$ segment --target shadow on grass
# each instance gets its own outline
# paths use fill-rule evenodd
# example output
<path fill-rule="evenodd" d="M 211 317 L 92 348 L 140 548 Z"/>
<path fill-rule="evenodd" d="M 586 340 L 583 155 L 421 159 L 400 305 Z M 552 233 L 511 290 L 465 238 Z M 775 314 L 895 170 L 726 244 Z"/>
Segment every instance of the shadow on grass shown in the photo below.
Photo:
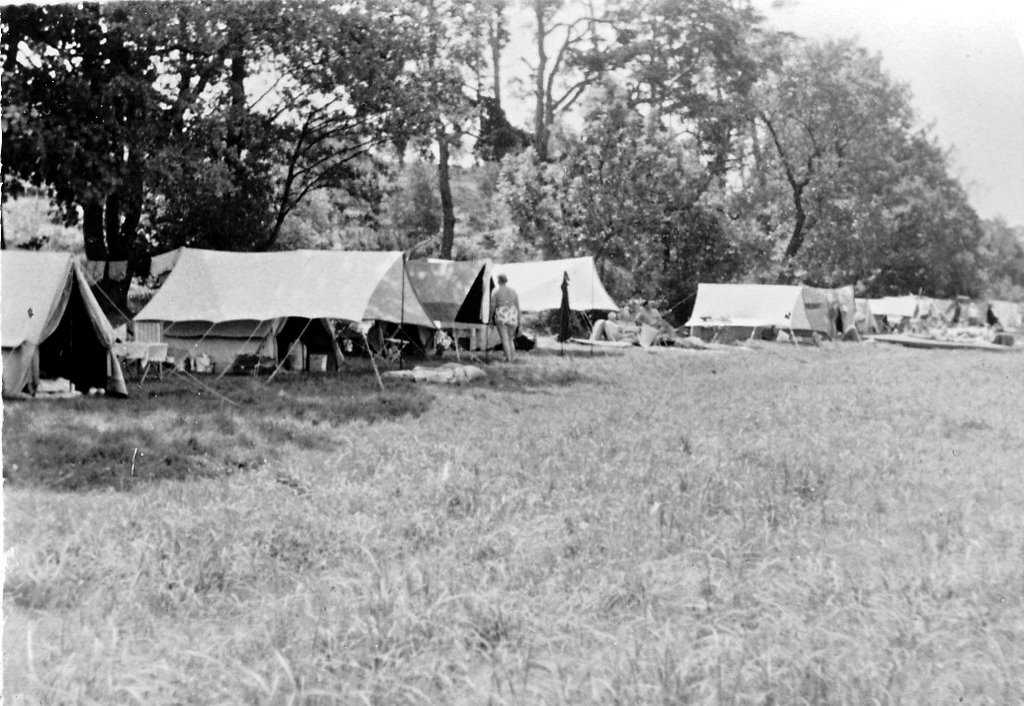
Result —
<path fill-rule="evenodd" d="M 127 400 L 82 397 L 70 400 L 14 402 L 5 405 L 3 436 L 5 482 L 17 485 L 38 485 L 68 490 L 102 487 L 126 490 L 141 482 L 215 476 L 248 470 L 296 449 L 330 448 L 336 441 L 338 427 L 357 420 L 372 423 L 405 417 L 417 417 L 428 411 L 432 398 L 430 389 L 391 381 L 382 392 L 371 370 L 351 369 L 339 374 L 280 377 L 269 384 L 266 379 L 231 377 L 198 380 L 177 376 L 133 386 Z"/>

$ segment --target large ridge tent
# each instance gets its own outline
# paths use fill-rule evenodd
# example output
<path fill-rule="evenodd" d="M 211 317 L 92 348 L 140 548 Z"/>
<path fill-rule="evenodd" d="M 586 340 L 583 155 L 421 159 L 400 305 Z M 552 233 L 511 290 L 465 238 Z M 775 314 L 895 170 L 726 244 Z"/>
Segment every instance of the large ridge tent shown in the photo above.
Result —
<path fill-rule="evenodd" d="M 134 319 L 138 322 L 162 322 L 164 341 L 173 349 L 186 349 L 190 354 L 205 353 L 219 366 L 230 366 L 240 353 L 283 358 L 289 344 L 304 331 L 317 332 L 324 351 L 338 352 L 326 322 L 331 319 L 359 322 L 368 319 L 435 329 L 406 276 L 402 252 L 322 251 L 304 250 L 263 253 L 240 253 L 183 248 L 171 274 L 150 302 Z M 309 327 L 311 321 L 325 322 L 323 326 Z"/>
<path fill-rule="evenodd" d="M 112 351 L 113 333 L 89 287 L 81 267 L 69 253 L 5 250 L 0 257 L 0 333 L 3 355 L 2 391 L 4 395 L 15 395 L 27 389 L 33 392 L 41 378 L 66 378 L 82 393 L 97 387 L 117 396 L 126 396 L 127 392 L 121 368 Z"/>
<path fill-rule="evenodd" d="M 794 332 L 814 331 L 828 335 L 834 330 L 834 324 L 830 324 L 828 299 L 812 288 L 791 285 L 743 284 L 710 284 L 700 283 L 698 288 L 693 311 L 687 325 L 699 336 L 705 328 L 719 332 L 723 329 L 736 329 L 752 337 L 757 330 L 772 328 Z"/>
<path fill-rule="evenodd" d="M 566 272 L 569 276 L 569 308 L 576 311 L 611 311 L 619 308 L 604 288 L 592 257 L 587 257 L 519 263 L 508 263 L 494 266 L 495 275 L 504 274 L 508 277 L 509 285 L 518 293 L 521 310 L 531 312 L 559 309 L 561 305 L 563 276 Z"/>

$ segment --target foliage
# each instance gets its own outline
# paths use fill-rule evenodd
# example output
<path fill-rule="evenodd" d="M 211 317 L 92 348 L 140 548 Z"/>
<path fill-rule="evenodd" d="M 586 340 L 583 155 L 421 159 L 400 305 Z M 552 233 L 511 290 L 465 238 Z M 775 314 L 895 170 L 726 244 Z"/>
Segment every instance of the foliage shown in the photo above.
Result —
<path fill-rule="evenodd" d="M 827 287 L 857 282 L 874 295 L 923 290 L 939 296 L 979 292 L 979 263 L 975 254 L 980 236 L 978 220 L 959 184 L 950 175 L 948 157 L 925 131 L 916 131 L 907 88 L 893 82 L 881 68 L 881 60 L 850 41 L 815 43 L 799 41 L 778 44 L 780 64 L 756 90 L 757 118 L 748 137 L 748 165 L 744 173 L 744 190 L 732 203 L 758 230 L 778 265 L 771 271 L 777 281 L 807 281 Z"/>
<path fill-rule="evenodd" d="M 986 278 L 986 293 L 992 298 L 1016 301 L 1024 301 L 1024 226 L 1010 227 L 1002 218 L 982 221 L 983 234 L 981 253 L 985 266 L 983 271 Z"/>
<path fill-rule="evenodd" d="M 510 124 L 502 97 L 501 58 L 510 40 L 507 0 L 366 0 L 338 5 L 309 0 L 244 0 L 236 2 L 134 0 L 124 3 L 3 6 L 3 198 L 44 189 L 68 224 L 81 223 L 87 256 L 143 262 L 149 253 L 185 244 L 247 251 L 298 246 L 405 247 L 437 236 L 431 255 L 513 257 L 592 253 L 619 292 L 672 302 L 686 299 L 698 280 L 804 281 L 821 285 L 857 283 L 872 295 L 922 290 L 937 296 L 994 292 L 1014 297 L 1022 285 L 1012 238 L 980 222 L 930 131 L 917 129 L 908 90 L 885 74 L 880 59 L 848 40 L 818 44 L 774 33 L 747 0 L 654 0 L 650 2 L 527 0 L 515 6 L 533 20 L 531 84 L 536 102 L 532 136 Z M 503 162 L 500 177 L 469 186 L 456 161 L 470 136 L 476 158 Z M 434 196 L 424 166 L 402 173 L 409 152 L 436 164 Z M 582 122 L 559 121 L 573 107 Z"/>
<path fill-rule="evenodd" d="M 616 295 L 641 294 L 652 299 L 659 294 L 674 299 L 694 288 L 699 280 L 729 278 L 738 268 L 737 254 L 719 217 L 702 198 L 706 186 L 698 159 L 684 150 L 656 121 L 646 120 L 622 100 L 613 87 L 592 102 L 579 140 L 568 143 L 558 161 L 543 166 L 529 154 L 506 163 L 503 192 L 522 237 L 552 257 L 592 254 L 601 267 L 611 266 L 631 273 L 631 281 L 622 283 Z"/>
<path fill-rule="evenodd" d="M 411 50 L 405 25 L 387 22 L 391 9 L 370 4 L 342 9 L 317 2 L 245 2 L 212 4 L 197 0 L 172 4 L 144 2 L 99 6 L 4 7 L 5 53 L 5 192 L 14 190 L 21 179 L 49 187 L 71 222 L 82 212 L 88 253 L 95 259 L 132 257 L 149 246 L 202 245 L 243 249 L 272 247 L 288 214 L 311 192 L 324 188 L 344 188 L 365 199 L 378 198 L 365 174 L 374 169 L 372 151 L 404 126 L 402 115 L 410 82 L 401 80 Z M 94 231 L 106 222 L 106 239 Z"/>
<path fill-rule="evenodd" d="M 588 58 L 589 64 L 624 75 L 627 105 L 650 112 L 660 122 L 683 133 L 690 149 L 699 154 L 709 177 L 722 176 L 733 153 L 734 132 L 751 113 L 750 95 L 755 84 L 765 70 L 766 64 L 759 52 L 764 39 L 763 17 L 746 2 L 708 2 L 704 0 L 657 0 L 641 4 L 618 2 L 608 14 L 616 38 L 606 47 L 594 51 Z"/>

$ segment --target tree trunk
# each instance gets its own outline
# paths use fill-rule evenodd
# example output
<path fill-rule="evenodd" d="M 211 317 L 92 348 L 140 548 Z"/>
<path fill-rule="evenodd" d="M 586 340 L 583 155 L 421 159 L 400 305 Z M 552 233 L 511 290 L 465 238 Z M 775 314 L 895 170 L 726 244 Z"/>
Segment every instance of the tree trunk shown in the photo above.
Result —
<path fill-rule="evenodd" d="M 500 66 L 502 46 L 502 33 L 504 26 L 504 15 L 502 6 L 496 6 L 491 21 L 488 39 L 491 52 L 491 60 L 493 72 L 493 89 L 496 112 L 500 112 L 502 108 L 501 99 L 501 75 Z"/>
<path fill-rule="evenodd" d="M 440 198 L 442 210 L 442 236 L 439 257 L 446 259 L 451 259 L 453 249 L 455 221 L 449 169 L 449 142 L 443 126 L 438 126 L 437 131 L 438 155 L 438 181 Z"/>
<path fill-rule="evenodd" d="M 548 151 L 547 92 L 545 82 L 547 59 L 544 43 L 546 32 L 546 24 L 544 15 L 543 4 L 540 0 L 535 0 L 533 7 L 537 24 L 537 32 L 536 37 L 538 53 L 538 63 L 535 76 L 536 94 L 534 148 L 538 158 L 542 163 L 548 161 Z"/>
<path fill-rule="evenodd" d="M 86 258 L 99 261 L 108 259 L 104 231 L 103 204 L 97 199 L 83 205 L 83 219 L 82 224 Z"/>
<path fill-rule="evenodd" d="M 804 227 L 807 219 L 805 210 L 802 201 L 803 185 L 793 185 L 793 201 L 795 213 L 793 230 L 785 252 L 786 257 L 791 258 L 795 256 L 801 248 L 804 241 Z"/>
<path fill-rule="evenodd" d="M 237 37 L 230 51 L 230 70 L 228 86 L 228 91 L 230 102 L 229 119 L 227 129 L 227 145 L 237 153 L 230 157 L 234 159 L 244 146 L 245 138 L 244 122 L 247 106 L 244 81 L 247 76 L 247 68 L 242 37 Z"/>

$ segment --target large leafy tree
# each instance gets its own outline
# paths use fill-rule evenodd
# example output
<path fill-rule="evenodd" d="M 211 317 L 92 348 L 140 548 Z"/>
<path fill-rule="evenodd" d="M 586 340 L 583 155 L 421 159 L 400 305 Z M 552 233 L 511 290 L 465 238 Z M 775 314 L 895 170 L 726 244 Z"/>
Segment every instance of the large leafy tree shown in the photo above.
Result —
<path fill-rule="evenodd" d="M 97 3 L 78 6 L 5 6 L 2 12 L 4 43 L 4 197 L 19 195 L 25 183 L 46 188 L 70 225 L 81 218 L 87 256 L 98 259 L 127 259 L 141 218 L 146 161 L 160 142 L 160 127 L 154 120 L 159 100 L 152 86 L 158 76 L 149 60 L 161 38 L 147 31 L 149 18 L 139 26 L 126 4 L 104 11 Z M 166 17 L 166 11 L 155 7 L 154 14 Z"/>
<path fill-rule="evenodd" d="M 985 264 L 984 272 L 987 294 L 995 298 L 1019 301 L 1024 300 L 1024 226 L 1011 227 L 1001 218 L 984 220 L 982 227 L 984 233 L 981 249 Z"/>
<path fill-rule="evenodd" d="M 600 42 L 578 59 L 599 73 L 616 77 L 624 86 L 624 104 L 646 116 L 649 123 L 669 135 L 675 148 L 686 151 L 689 167 L 683 172 L 679 198 L 688 198 L 688 207 L 696 208 L 705 195 L 720 194 L 741 153 L 739 143 L 753 110 L 752 91 L 763 72 L 765 45 L 770 35 L 763 29 L 761 16 L 744 0 L 647 0 L 641 3 L 619 2 L 612 5 L 602 26 L 610 39 Z M 675 234 L 667 232 L 655 249 L 662 256 L 664 269 L 671 269 L 672 253 L 677 247 Z"/>
<path fill-rule="evenodd" d="M 849 175 L 859 169 L 863 170 L 883 160 L 885 151 L 909 129 L 913 118 L 906 89 L 890 80 L 881 68 L 880 59 L 850 41 L 821 44 L 798 42 L 789 44 L 782 63 L 761 88 L 757 117 L 763 132 L 761 140 L 771 146 L 772 154 L 760 166 L 775 170 L 783 177 L 788 190 L 789 204 L 783 213 L 783 222 L 773 224 L 773 228 L 788 227 L 783 253 L 786 258 L 796 258 L 812 234 L 828 226 L 821 224 L 823 209 L 850 195 L 843 187 L 850 185 Z"/>
<path fill-rule="evenodd" d="M 194 0 L 175 3 L 141 2 L 4 8 L 4 195 L 16 195 L 23 182 L 46 187 L 69 221 L 81 220 L 89 258 L 131 260 L 153 245 L 200 244 L 243 249 L 274 247 L 285 219 L 304 198 L 320 188 L 341 188 L 371 199 L 379 195 L 373 173 L 375 152 L 402 123 L 400 116 L 411 82 L 403 71 L 416 46 L 407 40 L 415 28 L 389 21 L 394 15 L 389 3 L 332 5 L 312 1 L 211 3 Z"/>
<path fill-rule="evenodd" d="M 557 163 L 544 164 L 530 152 L 506 164 L 503 176 L 506 198 L 521 235 L 550 257 L 592 254 L 605 269 L 629 275 L 618 278 L 618 293 L 678 298 L 702 279 L 722 280 L 734 275 L 742 260 L 712 199 L 693 194 L 693 174 L 702 172 L 701 162 L 656 122 L 633 109 L 613 88 L 593 98 L 580 139 L 568 142 Z"/>
<path fill-rule="evenodd" d="M 877 294 L 923 289 L 938 294 L 973 292 L 979 289 L 977 247 L 980 237 L 979 222 L 958 182 L 950 176 L 948 158 L 926 131 L 916 129 L 908 90 L 885 74 L 880 59 L 850 41 L 815 43 L 796 40 L 780 44 L 779 60 L 757 90 L 758 111 L 749 135 L 750 171 L 744 174 L 745 190 L 733 202 L 773 245 L 770 267 L 762 268 L 762 276 L 832 285 L 858 282 Z"/>

